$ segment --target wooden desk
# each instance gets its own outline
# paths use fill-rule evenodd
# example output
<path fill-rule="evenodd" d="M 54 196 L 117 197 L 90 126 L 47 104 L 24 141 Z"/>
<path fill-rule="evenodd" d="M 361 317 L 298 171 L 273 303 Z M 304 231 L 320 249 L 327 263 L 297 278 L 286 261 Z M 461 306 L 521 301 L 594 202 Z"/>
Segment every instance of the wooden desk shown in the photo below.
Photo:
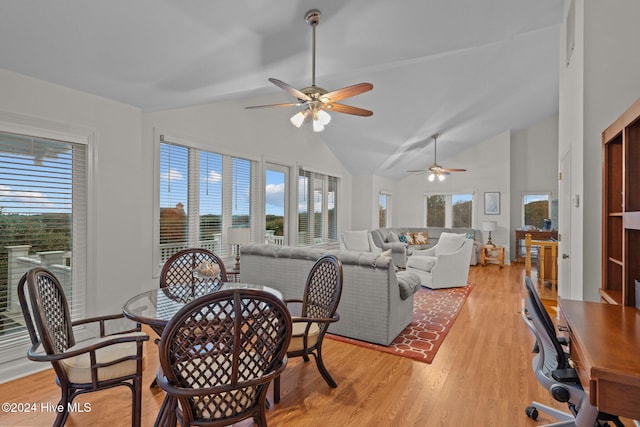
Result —
<path fill-rule="evenodd" d="M 592 302 L 587 302 L 559 299 L 560 317 L 558 323 L 560 329 L 568 333 L 571 357 L 590 402 L 601 411 L 633 419 L 640 419 L 640 311 L 634 307 Z"/>

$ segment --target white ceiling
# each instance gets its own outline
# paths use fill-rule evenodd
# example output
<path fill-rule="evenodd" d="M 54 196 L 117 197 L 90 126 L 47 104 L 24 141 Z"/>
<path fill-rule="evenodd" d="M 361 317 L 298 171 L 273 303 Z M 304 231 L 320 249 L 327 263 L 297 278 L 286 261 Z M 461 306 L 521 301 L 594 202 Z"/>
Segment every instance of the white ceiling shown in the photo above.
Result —
<path fill-rule="evenodd" d="M 439 132 L 438 161 L 446 167 L 466 167 L 446 163 L 447 157 L 469 146 L 509 129 L 522 129 L 558 112 L 559 41 L 563 10 L 563 0 L 291 0 L 287 1 L 143 0 L 0 0 L 0 68 L 10 70 L 133 105 L 147 112 L 232 99 L 246 99 L 249 106 L 256 97 L 275 103 L 295 101 L 266 79 L 272 76 L 300 89 L 311 84 L 311 28 L 303 20 L 306 11 L 316 7 L 323 13 L 317 31 L 317 84 L 330 91 L 360 82 L 371 82 L 374 90 L 342 102 L 374 111 L 372 118 L 333 113 L 333 120 L 320 136 L 353 174 L 377 174 L 394 178 L 405 176 L 407 169 L 424 168 L 433 162 L 432 133 Z M 283 114 L 270 110 L 247 110 L 247 114 L 274 114 L 274 120 L 281 120 Z"/>

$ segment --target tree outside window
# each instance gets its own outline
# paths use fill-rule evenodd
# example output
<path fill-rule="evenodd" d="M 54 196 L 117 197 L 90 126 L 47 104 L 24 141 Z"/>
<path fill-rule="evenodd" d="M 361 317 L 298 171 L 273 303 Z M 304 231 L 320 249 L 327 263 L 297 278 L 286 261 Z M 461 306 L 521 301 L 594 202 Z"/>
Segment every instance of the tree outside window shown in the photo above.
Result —
<path fill-rule="evenodd" d="M 523 195 L 523 226 L 534 226 L 540 229 L 544 229 L 544 219 L 550 218 L 549 213 L 549 193 L 539 193 L 537 194 L 527 194 Z"/>
<path fill-rule="evenodd" d="M 471 228 L 473 225 L 473 194 L 432 194 L 426 196 L 426 223 L 427 227 L 454 227 Z"/>

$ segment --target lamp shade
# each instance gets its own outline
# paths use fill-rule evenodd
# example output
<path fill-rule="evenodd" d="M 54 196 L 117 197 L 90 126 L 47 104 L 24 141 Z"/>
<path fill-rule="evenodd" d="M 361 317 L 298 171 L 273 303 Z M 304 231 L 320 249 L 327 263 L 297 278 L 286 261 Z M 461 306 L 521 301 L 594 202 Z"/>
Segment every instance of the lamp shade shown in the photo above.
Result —
<path fill-rule="evenodd" d="M 238 245 L 244 245 L 250 243 L 250 229 L 248 228 L 228 227 L 226 235 L 226 240 L 227 244 Z"/>
<path fill-rule="evenodd" d="M 497 221 L 483 221 L 482 224 L 481 229 L 482 227 L 482 231 L 492 232 L 497 230 Z"/>

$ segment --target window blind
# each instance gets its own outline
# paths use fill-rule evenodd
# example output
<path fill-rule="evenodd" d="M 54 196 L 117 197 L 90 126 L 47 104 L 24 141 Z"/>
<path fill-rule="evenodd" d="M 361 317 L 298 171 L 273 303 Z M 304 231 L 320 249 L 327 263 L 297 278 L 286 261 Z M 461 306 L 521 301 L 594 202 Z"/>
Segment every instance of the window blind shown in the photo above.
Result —
<path fill-rule="evenodd" d="M 0 363 L 11 359 L 12 350 L 29 342 L 17 295 L 17 285 L 21 276 L 32 267 L 41 266 L 51 271 L 61 281 L 73 319 L 85 317 L 86 303 L 87 203 L 87 145 L 9 133 L 0 132 Z"/>
<path fill-rule="evenodd" d="M 250 160 L 199 149 L 171 142 L 160 142 L 160 211 L 159 240 L 160 264 L 164 263 L 172 254 L 189 247 L 203 247 L 226 259 L 230 257 L 233 247 L 226 243 L 225 235 L 229 227 L 251 227 L 251 241 L 257 241 L 257 229 L 252 219 L 257 217 L 255 197 L 258 193 L 255 181 L 257 162 Z"/>
<path fill-rule="evenodd" d="M 338 186 L 339 180 L 338 178 L 304 170 L 300 168 L 298 179 L 298 245 L 308 245 L 337 240 Z"/>

